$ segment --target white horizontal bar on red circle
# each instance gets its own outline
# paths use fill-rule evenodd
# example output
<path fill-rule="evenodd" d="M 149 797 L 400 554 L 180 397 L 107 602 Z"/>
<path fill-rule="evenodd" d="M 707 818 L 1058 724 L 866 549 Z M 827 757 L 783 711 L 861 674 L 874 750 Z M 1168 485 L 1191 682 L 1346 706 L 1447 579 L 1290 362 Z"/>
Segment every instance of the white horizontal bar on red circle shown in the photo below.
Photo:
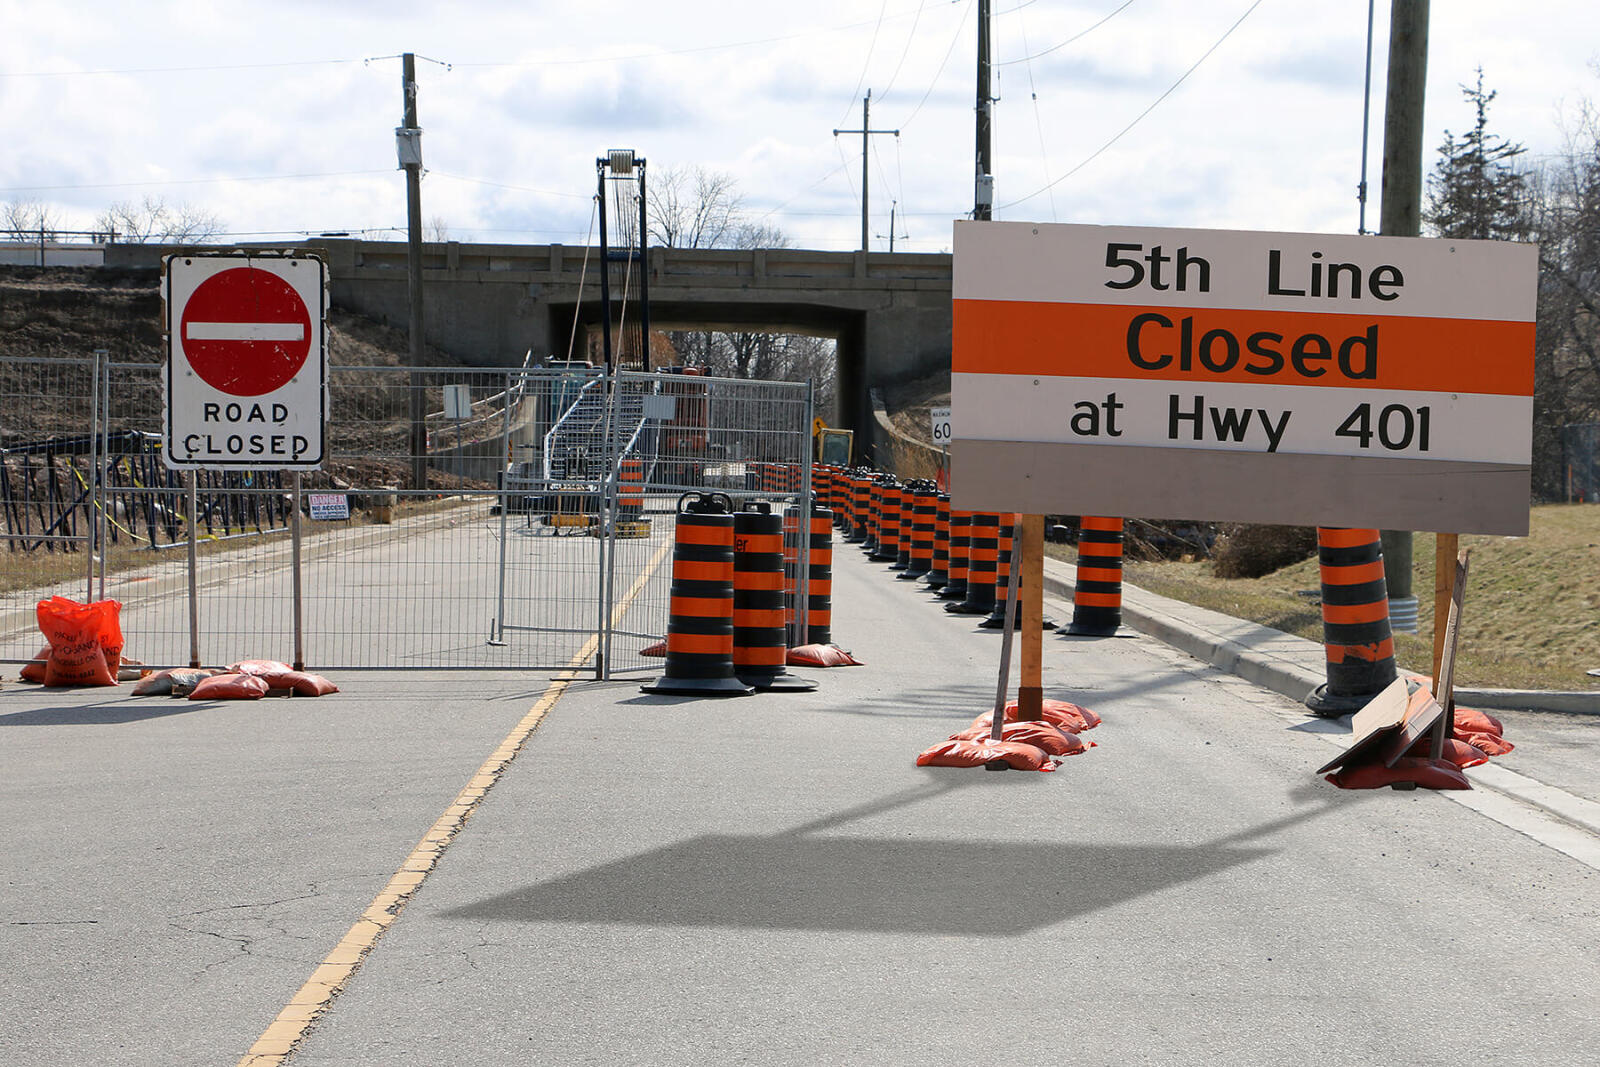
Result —
<path fill-rule="evenodd" d="M 185 328 L 186 340 L 284 341 L 299 341 L 305 339 L 305 329 L 303 323 L 281 322 L 189 322 Z"/>

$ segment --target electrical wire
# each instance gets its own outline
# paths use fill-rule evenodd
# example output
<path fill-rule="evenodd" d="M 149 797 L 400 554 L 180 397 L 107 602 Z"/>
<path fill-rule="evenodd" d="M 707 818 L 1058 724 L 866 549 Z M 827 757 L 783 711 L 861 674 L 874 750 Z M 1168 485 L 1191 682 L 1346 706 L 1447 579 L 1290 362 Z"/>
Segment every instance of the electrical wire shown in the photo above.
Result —
<path fill-rule="evenodd" d="M 1046 187 L 1050 192 L 1050 206 L 1052 223 L 1059 221 L 1051 183 L 1048 151 L 1045 140 L 1037 90 L 1031 60 L 1028 60 L 1026 67 L 1039 142 L 1041 159 Z M 1029 50 L 1024 20 L 1019 17 L 1018 26 L 1025 52 Z"/>
<path fill-rule="evenodd" d="M 955 34 L 948 49 L 928 88 L 908 117 L 899 123 L 898 127 L 903 130 L 907 127 L 920 111 L 936 87 L 965 27 L 967 16 L 972 12 L 972 0 L 967 0 L 967 7 L 957 25 Z"/>
<path fill-rule="evenodd" d="M 1210 57 L 1264 0 L 1255 0 L 1250 6 L 1208 50 L 1153 102 L 1121 130 L 1073 168 L 1044 187 L 1016 200 L 1000 205 L 1002 209 L 1012 207 L 1027 201 L 1074 175 L 1111 147 L 1177 89 L 1206 59 Z"/>
<path fill-rule="evenodd" d="M 213 183 L 312 179 L 336 177 L 390 174 L 389 170 L 361 170 L 357 171 L 248 176 L 228 176 L 193 179 L 173 179 L 135 182 L 67 184 L 11 187 L 0 191 L 7 194 L 27 192 L 152 187 L 175 185 L 192 185 Z"/>
<path fill-rule="evenodd" d="M 887 6 L 888 0 L 883 0 L 866 56 L 863 62 L 863 67 L 856 86 L 848 99 L 845 111 L 840 120 L 841 123 L 849 118 L 850 113 L 865 81 L 868 70 Z"/>
<path fill-rule="evenodd" d="M 1011 65 L 1021 62 L 1030 62 L 1035 59 L 1048 55 L 1079 40 L 1104 24 L 1131 5 L 1136 0 L 1126 0 L 1121 5 L 1087 28 L 1075 35 L 1038 53 L 1027 55 L 1020 58 L 992 64 L 997 67 Z"/>

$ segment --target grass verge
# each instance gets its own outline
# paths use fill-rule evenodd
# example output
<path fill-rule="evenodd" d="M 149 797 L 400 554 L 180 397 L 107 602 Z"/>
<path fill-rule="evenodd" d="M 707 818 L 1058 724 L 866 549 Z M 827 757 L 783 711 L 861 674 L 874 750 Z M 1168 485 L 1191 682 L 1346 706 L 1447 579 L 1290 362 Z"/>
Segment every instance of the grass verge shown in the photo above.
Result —
<path fill-rule="evenodd" d="M 1456 682 L 1461 687 L 1551 690 L 1600 690 L 1600 679 L 1585 672 L 1600 667 L 1600 508 L 1592 505 L 1551 505 L 1532 509 L 1529 538 L 1464 535 L 1459 541 L 1472 552 L 1458 651 Z M 1129 560 L 1124 567 L 1126 580 L 1142 589 L 1320 642 L 1322 638 L 1319 567 L 1314 557 L 1257 579 L 1223 579 L 1212 576 L 1210 562 L 1146 562 Z M 1435 536 L 1420 532 L 1413 537 L 1413 591 L 1419 599 L 1419 634 L 1396 634 L 1396 656 L 1400 667 L 1431 674 Z M 1069 546 L 1049 546 L 1053 553 L 1072 561 L 1074 554 Z"/>

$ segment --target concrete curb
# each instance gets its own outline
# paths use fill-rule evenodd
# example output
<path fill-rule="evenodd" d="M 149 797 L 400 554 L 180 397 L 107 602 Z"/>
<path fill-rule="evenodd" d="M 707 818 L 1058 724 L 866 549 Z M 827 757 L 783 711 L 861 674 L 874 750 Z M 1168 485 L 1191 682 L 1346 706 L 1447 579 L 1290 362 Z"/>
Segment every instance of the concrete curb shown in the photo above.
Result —
<path fill-rule="evenodd" d="M 1299 702 L 1326 680 L 1324 651 L 1320 644 L 1236 618 L 1154 594 L 1123 583 L 1123 618 L 1128 627 L 1153 637 L 1208 664 Z M 1555 692 L 1457 688 L 1455 692 L 1459 704 L 1486 709 L 1532 711 L 1600 715 L 1600 692 Z M 1064 562 L 1045 559 L 1045 592 L 1071 602 L 1076 567 Z"/>

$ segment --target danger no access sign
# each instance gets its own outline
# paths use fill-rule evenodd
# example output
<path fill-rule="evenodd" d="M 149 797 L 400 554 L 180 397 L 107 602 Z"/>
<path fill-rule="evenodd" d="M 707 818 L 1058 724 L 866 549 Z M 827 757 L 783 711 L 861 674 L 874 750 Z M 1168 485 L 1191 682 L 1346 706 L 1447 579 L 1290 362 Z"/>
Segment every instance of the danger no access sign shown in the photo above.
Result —
<path fill-rule="evenodd" d="M 324 459 L 326 410 L 326 270 L 316 256 L 171 255 L 165 259 L 164 288 L 168 358 L 165 379 L 165 440 L 163 454 L 166 466 L 179 469 L 319 469 Z"/>

